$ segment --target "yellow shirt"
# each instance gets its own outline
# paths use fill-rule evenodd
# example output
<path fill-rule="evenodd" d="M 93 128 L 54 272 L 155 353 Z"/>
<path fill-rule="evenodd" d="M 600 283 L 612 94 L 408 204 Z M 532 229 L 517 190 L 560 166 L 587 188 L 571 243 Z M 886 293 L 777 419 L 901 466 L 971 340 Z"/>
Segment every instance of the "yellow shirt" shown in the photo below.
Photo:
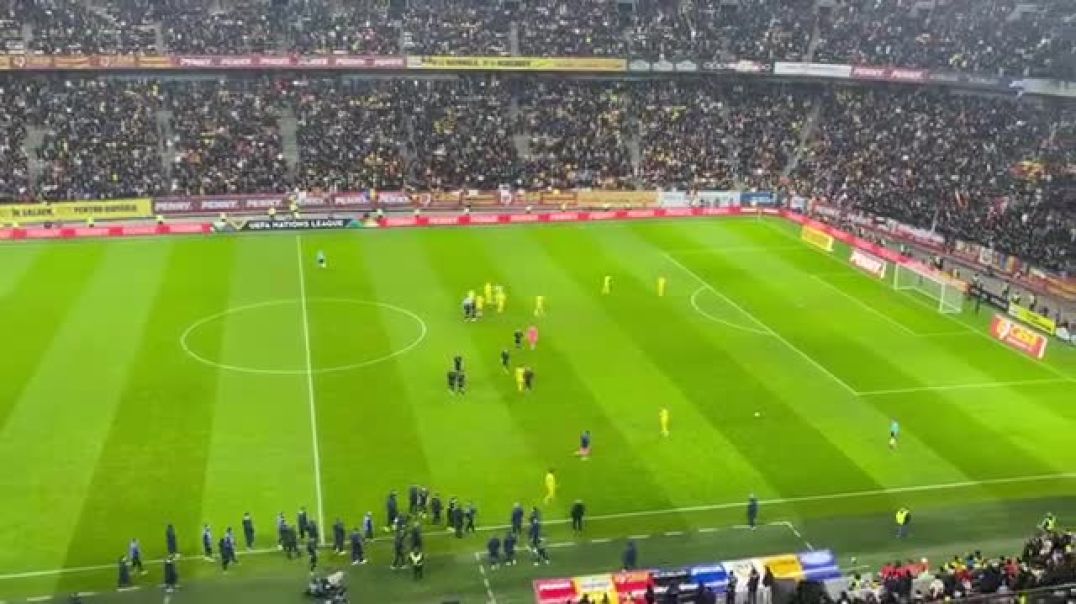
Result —
<path fill-rule="evenodd" d="M 548 491 L 553 492 L 556 490 L 557 485 L 555 476 L 552 472 L 548 472 L 545 477 L 545 484 Z"/>

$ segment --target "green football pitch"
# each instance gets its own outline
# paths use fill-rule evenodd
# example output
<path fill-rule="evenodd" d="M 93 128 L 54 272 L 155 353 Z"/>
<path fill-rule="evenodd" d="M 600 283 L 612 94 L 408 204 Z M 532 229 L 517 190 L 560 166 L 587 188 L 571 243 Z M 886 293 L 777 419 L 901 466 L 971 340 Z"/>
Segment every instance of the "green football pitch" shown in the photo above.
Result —
<path fill-rule="evenodd" d="M 384 542 L 372 545 L 373 564 L 352 570 L 349 582 L 365 601 L 428 602 L 451 596 L 467 601 L 528 601 L 530 579 L 614 569 L 625 537 L 638 536 L 644 564 L 700 562 L 825 547 L 872 562 L 893 555 L 952 554 L 971 543 L 1009 553 L 1048 510 L 1070 524 L 1076 511 L 1076 350 L 1054 343 L 1040 362 L 995 343 L 985 331 L 990 312 L 941 315 L 927 297 L 899 290 L 848 266 L 843 248 L 829 254 L 800 242 L 796 226 L 779 219 L 734 218 L 458 229 L 372 230 L 10 245 L 0 248 L 0 297 L 6 347 L 0 382 L 0 601 L 92 590 L 101 601 L 159 600 L 160 566 L 155 561 L 132 594 L 115 595 L 113 565 L 133 536 L 141 539 L 147 559 L 161 558 L 165 523 L 175 523 L 185 556 L 180 565 L 187 601 L 295 601 L 305 568 L 274 553 L 248 554 L 229 576 L 196 557 L 201 525 L 210 522 L 217 537 L 249 510 L 257 523 L 261 548 L 272 546 L 275 514 L 307 507 L 326 529 L 339 516 L 354 526 L 367 510 L 383 523 L 385 494 L 416 483 L 478 505 L 480 529 L 504 524 L 514 501 L 544 508 L 554 566 L 488 570 L 475 560 L 490 531 L 460 540 L 427 530 L 428 578 L 421 584 L 388 569 Z M 488 282 L 506 286 L 507 309 L 468 324 L 461 319 L 460 300 Z M 520 394 L 498 359 L 503 348 L 536 372 L 534 392 Z M 586 501 L 590 521 L 586 536 L 575 539 L 562 523 L 576 498 Z M 449 395 L 445 377 L 455 354 L 463 355 L 469 375 L 466 396 Z M 767 526 L 753 533 L 738 529 L 748 493 L 758 494 Z M 892 512 L 903 504 L 913 509 L 914 534 L 898 545 L 891 534 Z M 511 333 L 533 324 L 541 331 L 537 350 L 515 350 Z M 553 467 L 559 480 L 557 501 L 542 506 L 544 472 Z M 573 455 L 583 429 L 593 432 L 593 455 L 587 462 Z M 886 446 L 892 419 L 903 427 L 898 449 Z M 659 409 L 670 410 L 671 435 L 661 437 Z M 533 317 L 534 297 L 545 296 L 546 316 Z M 319 249 L 329 257 L 327 269 L 313 262 Z M 609 296 L 600 291 L 604 275 L 614 279 Z M 655 291 L 659 276 L 669 282 L 665 297 Z"/>

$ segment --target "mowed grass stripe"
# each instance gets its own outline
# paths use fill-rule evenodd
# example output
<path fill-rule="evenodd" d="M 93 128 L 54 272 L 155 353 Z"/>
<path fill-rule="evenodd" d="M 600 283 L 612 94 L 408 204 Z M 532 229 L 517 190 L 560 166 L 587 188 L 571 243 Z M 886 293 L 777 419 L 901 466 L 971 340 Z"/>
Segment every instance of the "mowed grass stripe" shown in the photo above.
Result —
<path fill-rule="evenodd" d="M 726 363 L 738 363 L 762 385 L 764 395 L 780 398 L 784 406 L 773 410 L 762 410 L 763 426 L 748 414 L 756 409 L 755 395 L 748 391 L 731 399 L 746 402 L 743 417 L 746 428 L 760 431 L 757 438 L 764 441 L 773 437 L 768 423 L 781 421 L 788 414 L 811 426 L 812 433 L 820 434 L 852 464 L 868 474 L 873 481 L 886 487 L 898 487 L 926 482 L 941 483 L 967 479 L 961 472 L 925 447 L 911 447 L 902 460 L 894 460 L 885 447 L 889 418 L 868 406 L 856 404 L 852 396 L 815 367 L 788 349 L 787 345 L 774 337 L 748 334 L 738 339 L 743 332 L 710 320 L 724 312 L 729 320 L 749 324 L 738 309 L 728 306 L 715 306 L 705 318 L 690 305 L 690 293 L 697 284 L 692 276 L 684 274 L 665 257 L 663 250 L 652 247 L 649 254 L 640 254 L 631 267 L 646 265 L 645 272 L 664 272 L 671 275 L 670 304 L 686 313 L 700 337 L 706 337 L 709 345 L 723 352 Z M 640 242 L 659 238 L 667 244 L 684 245 L 668 228 L 633 224 L 633 231 Z M 739 296 L 739 290 L 731 286 L 735 281 L 734 276 L 716 276 L 712 282 L 727 288 L 728 294 Z M 692 226 L 678 237 L 692 239 L 699 235 Z M 696 369 L 702 375 L 715 370 L 710 364 Z M 736 388 L 736 380 L 732 379 L 722 383 L 721 388 Z M 798 458 L 791 457 L 790 466 L 799 469 Z M 797 451 L 782 447 L 785 455 L 797 455 Z M 699 262 L 721 253 L 699 255 Z M 846 490 L 858 490 L 853 482 Z M 748 439 L 744 446 L 751 446 L 754 441 Z M 701 353 L 705 360 L 710 355 Z"/>
<path fill-rule="evenodd" d="M 344 372 L 316 374 L 314 381 L 322 465 L 321 472 L 327 524 L 338 516 L 355 525 L 365 511 L 372 511 L 379 526 L 385 525 L 385 498 L 390 490 L 397 490 L 402 511 L 407 507 L 406 485 L 430 480 L 431 474 L 416 421 L 415 402 L 406 396 L 406 378 L 399 363 L 413 361 L 405 356 L 379 364 Z M 326 234 L 303 236 L 303 247 L 309 258 L 306 287 L 309 299 L 342 298 L 396 303 L 379 296 L 372 274 L 394 259 L 381 257 L 375 245 L 361 233 L 350 233 L 345 236 Z M 377 309 L 333 309 L 337 312 L 362 313 L 363 322 L 343 321 L 323 308 L 311 305 L 309 314 L 313 363 L 318 366 L 354 347 L 392 351 L 399 337 Z M 329 266 L 324 271 L 313 266 L 314 253 L 320 249 L 328 255 Z M 302 421 L 307 422 L 304 406 Z M 348 329 L 334 328 L 336 324 Z"/>
<path fill-rule="evenodd" d="M 206 452 L 200 456 L 204 465 L 199 524 L 185 527 L 186 539 L 198 539 L 200 523 L 210 523 L 215 541 L 221 537 L 229 525 L 240 535 L 242 513 L 249 511 L 254 516 L 262 548 L 276 543 L 275 516 L 282 511 L 289 513 L 289 522 L 300 505 L 306 505 L 316 519 L 315 494 L 306 378 L 302 375 L 259 375 L 217 370 L 216 389 L 207 395 L 210 416 L 202 417 Z M 263 302 L 280 301 L 288 302 L 228 316 L 203 327 L 204 335 L 213 339 L 219 359 L 227 363 L 303 369 L 305 365 L 300 309 L 297 261 L 294 239 L 286 237 L 242 237 L 235 240 L 222 290 L 214 292 L 220 310 Z"/>
<path fill-rule="evenodd" d="M 39 247 L 0 246 L 0 260 L 3 264 L 3 270 L 0 270 L 0 302 L 14 293 L 19 291 L 19 287 L 28 271 L 36 264 L 39 254 L 44 249 Z"/>
<path fill-rule="evenodd" d="M 93 495 L 95 468 L 119 403 L 119 393 L 131 366 L 167 251 L 166 245 L 141 254 L 108 247 L 93 255 L 84 286 L 69 302 L 71 310 L 51 328 L 57 332 L 31 372 L 0 439 L 0 458 L 6 467 L 20 469 L 4 478 L 4 516 L 20 521 L 8 523 L 0 537 L 3 552 L 0 567 L 12 569 L 53 568 L 63 565 L 85 498 Z M 127 293 L 132 273 L 137 274 L 146 273 L 145 287 Z"/>
<path fill-rule="evenodd" d="M 543 320 L 551 337 L 572 354 L 572 362 L 586 378 L 597 402 L 641 455 L 651 474 L 660 477 L 660 483 L 675 506 L 689 506 L 719 498 L 742 497 L 753 491 L 769 494 L 776 492 L 756 469 L 724 437 L 669 376 L 653 362 L 634 337 L 610 316 L 610 307 L 622 306 L 640 322 L 648 322 L 634 292 L 626 293 L 620 291 L 620 264 L 604 266 L 605 257 L 591 259 L 584 254 L 572 255 L 571 265 L 599 263 L 592 268 L 614 274 L 613 295 L 600 294 L 601 277 L 589 283 L 580 283 L 570 275 L 559 254 L 552 254 L 554 262 L 536 261 L 528 266 L 527 273 L 531 282 L 545 285 L 557 310 Z M 524 256 L 541 258 L 548 243 L 535 237 L 512 237 L 504 232 L 486 237 L 497 257 Z M 577 229 L 559 229 L 548 234 L 570 248 L 578 243 L 579 238 L 591 238 L 595 233 Z M 661 437 L 658 412 L 664 407 L 670 410 L 672 427 L 670 438 Z M 702 475 L 694 472 L 669 472 L 668 468 L 683 464 L 686 460 L 696 466 L 713 470 Z M 601 232 L 609 233 L 620 230 L 607 225 Z M 706 359 L 692 359 L 694 365 Z M 642 295 L 654 296 L 653 290 Z"/>
<path fill-rule="evenodd" d="M 547 507 L 550 517 L 565 517 L 573 498 L 583 498 L 592 510 L 622 509 L 627 501 L 642 508 L 673 506 L 667 494 L 640 456 L 646 453 L 634 447 L 593 391 L 589 379 L 574 362 L 577 353 L 560 342 L 556 328 L 547 319 L 530 317 L 536 295 L 547 296 L 549 314 L 571 312 L 569 308 L 557 307 L 556 290 L 540 278 L 552 269 L 549 259 L 524 248 L 510 256 L 490 248 L 482 232 L 475 231 L 447 242 L 443 250 L 452 245 L 469 269 L 480 275 L 488 275 L 506 285 L 513 314 L 521 326 L 535 324 L 541 333 L 537 351 L 514 351 L 516 364 L 526 362 L 536 373 L 534 392 L 524 397 L 512 396 L 506 405 L 518 425 L 517 431 L 526 435 L 533 449 L 542 452 L 544 465 L 556 470 L 560 487 L 557 500 Z M 589 429 L 594 436 L 594 454 L 588 462 L 574 457 L 580 434 Z M 497 355 L 497 342 L 511 342 L 511 329 L 495 335 L 490 341 L 490 355 Z M 536 499 L 542 495 L 542 475 L 533 476 L 532 497 Z M 510 376 L 503 376 L 504 388 L 510 391 L 514 384 Z M 520 494 L 504 494 L 505 501 Z M 592 337 L 600 339 L 602 334 L 593 332 Z"/>
<path fill-rule="evenodd" d="M 200 507 L 208 437 L 207 424 L 214 404 L 215 373 L 189 374 L 180 369 L 190 367 L 178 346 L 178 336 L 187 323 L 220 307 L 230 279 L 230 270 L 202 271 L 209 257 L 219 266 L 229 267 L 233 245 L 217 241 L 210 250 L 200 243 L 175 241 L 138 249 L 118 246 L 109 249 L 128 256 L 127 274 L 141 274 L 137 287 L 128 287 L 110 309 L 101 309 L 138 329 L 136 345 L 125 368 L 125 379 L 114 388 L 119 400 L 106 432 L 99 437 L 102 448 L 99 458 L 82 460 L 93 472 L 92 483 L 78 513 L 64 566 L 96 565 L 125 553 L 129 538 L 140 538 L 148 557 L 157 557 L 164 552 L 164 523 L 175 522 L 185 551 L 193 551 Z M 141 259 L 156 259 L 151 265 Z M 135 302 L 145 300 L 141 309 Z"/>
<path fill-rule="evenodd" d="M 406 270 L 380 270 L 373 273 L 379 296 L 418 305 L 432 328 L 425 344 L 399 361 L 401 374 L 405 376 L 406 397 L 414 401 L 417 427 L 433 478 L 427 486 L 447 497 L 455 496 L 478 505 L 482 524 L 501 523 L 507 519 L 509 506 L 515 502 L 538 503 L 542 477 L 548 465 L 547 455 L 516 422 L 508 406 L 521 402 L 509 375 L 500 368 L 499 351 L 511 347 L 511 334 L 519 319 L 516 313 L 497 314 L 492 303 L 486 307 L 483 321 L 469 324 L 462 320 L 461 301 L 468 289 L 481 293 L 485 282 L 495 282 L 496 274 L 487 270 L 482 258 L 471 258 L 469 248 L 459 242 L 474 237 L 484 239 L 486 234 L 438 231 L 419 238 L 411 236 L 378 237 L 376 263 L 407 262 Z M 446 377 L 455 354 L 463 356 L 468 390 L 463 396 L 449 394 Z"/>
<path fill-rule="evenodd" d="M 862 396 L 861 403 L 875 407 L 887 417 L 897 418 L 905 428 L 905 436 L 914 436 L 971 479 L 978 479 L 1031 474 L 1050 474 L 1058 469 L 1043 461 L 1045 452 L 1035 450 L 1033 443 L 1014 443 L 1001 431 L 982 421 L 975 415 L 946 405 L 944 395 L 929 390 L 908 395 L 907 399 L 921 403 L 913 408 L 905 406 L 902 414 L 887 401 Z M 703 259 L 691 258 L 692 268 L 705 278 L 735 286 L 738 299 L 750 310 L 821 362 L 831 367 L 846 367 L 844 373 L 855 384 L 849 370 L 892 376 L 898 382 L 908 385 L 923 384 L 918 378 L 904 371 L 898 360 L 882 356 L 886 343 L 880 338 L 873 348 L 841 336 L 842 325 L 817 316 L 815 321 L 801 322 L 784 307 L 783 301 L 798 294 L 780 281 L 770 279 L 723 256 L 711 255 Z M 967 446 L 967 440 L 951 439 L 951 428 L 959 424 L 972 442 L 990 442 L 992 446 L 984 451 Z"/>
<path fill-rule="evenodd" d="M 47 351 L 64 319 L 72 310 L 81 293 L 90 280 L 105 248 L 101 245 L 85 246 L 81 254 L 72 254 L 70 250 L 60 247 L 35 249 L 32 263 L 23 270 L 8 295 L 0 299 L 0 313 L 12 323 L 12 329 L 6 343 L 7 353 L 4 363 L 0 365 L 0 433 L 22 390 L 33 376 L 42 356 Z"/>
<path fill-rule="evenodd" d="M 626 246 L 612 255 L 592 242 L 580 245 L 580 255 L 616 268 L 621 279 L 617 294 L 637 300 L 635 309 L 609 304 L 608 312 L 649 354 L 651 362 L 673 379 L 724 438 L 735 446 L 783 497 L 818 492 L 817 484 L 803 475 L 802 467 L 827 468 L 827 485 L 836 490 L 876 489 L 882 486 L 833 445 L 828 438 L 799 416 L 794 409 L 806 404 L 813 385 L 818 396 L 839 397 L 842 393 L 808 368 L 806 382 L 797 382 L 795 390 L 781 390 L 778 384 L 766 381 L 759 374 L 759 368 L 774 361 L 759 346 L 773 345 L 768 337 L 702 331 L 683 314 L 687 309 L 670 308 L 670 300 L 656 297 L 654 284 L 639 281 L 625 262 L 622 266 L 617 258 L 633 259 L 630 250 L 637 249 L 640 257 L 662 254 L 659 249 L 642 246 Z M 577 268 L 572 273 L 581 284 L 600 281 L 602 272 Z M 547 248 L 557 254 L 556 243 L 547 241 Z M 684 277 L 675 275 L 677 285 Z"/>
<path fill-rule="evenodd" d="M 1037 373 L 1045 371 L 1052 377 L 1062 376 L 1076 381 L 1076 347 L 1052 346 L 1044 361 L 1034 360 L 992 339 L 988 334 L 988 323 L 996 310 L 984 304 L 979 315 L 972 312 L 973 304 L 966 303 L 964 312 L 957 314 L 936 313 L 937 302 L 919 293 L 902 290 L 897 298 L 907 305 L 924 309 L 929 316 L 935 316 L 941 321 L 933 331 L 947 332 L 953 330 L 964 330 L 984 348 L 992 348 L 1008 358 L 1008 364 L 1024 372 Z M 783 237 L 785 241 L 798 240 L 799 226 L 780 219 L 772 219 L 762 223 L 774 233 Z M 834 254 L 826 254 L 819 250 L 813 254 L 832 267 L 838 266 L 847 267 L 845 260 L 849 253 L 849 247 L 843 244 L 837 244 Z M 892 280 L 877 281 L 854 271 L 852 274 L 861 277 L 859 282 L 865 287 L 869 286 L 878 291 L 892 292 Z M 957 341 L 968 336 L 953 336 Z M 987 347 L 984 341 L 993 342 Z"/>

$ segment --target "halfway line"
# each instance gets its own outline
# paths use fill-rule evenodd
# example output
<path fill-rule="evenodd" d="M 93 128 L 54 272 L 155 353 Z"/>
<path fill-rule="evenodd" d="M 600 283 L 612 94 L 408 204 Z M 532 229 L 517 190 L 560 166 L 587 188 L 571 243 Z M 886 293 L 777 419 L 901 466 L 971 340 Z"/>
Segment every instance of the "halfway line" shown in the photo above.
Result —
<path fill-rule="evenodd" d="M 308 404 L 311 432 L 317 509 L 319 528 L 319 542 L 324 545 L 327 528 L 324 521 L 322 484 L 320 469 L 320 453 L 319 448 L 314 384 L 307 303 L 303 250 L 300 235 L 296 235 L 297 254 L 299 274 L 300 300 L 303 328 L 307 385 L 308 393 Z"/>

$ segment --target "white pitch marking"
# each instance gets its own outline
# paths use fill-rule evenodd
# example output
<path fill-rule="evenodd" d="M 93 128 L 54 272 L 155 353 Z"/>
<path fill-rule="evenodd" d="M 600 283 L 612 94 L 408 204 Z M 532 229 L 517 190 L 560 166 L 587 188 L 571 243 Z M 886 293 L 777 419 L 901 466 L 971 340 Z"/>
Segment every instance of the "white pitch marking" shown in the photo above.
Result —
<path fill-rule="evenodd" d="M 190 347 L 188 341 L 191 334 L 206 324 L 225 316 L 258 308 L 296 303 L 294 299 L 281 299 L 233 307 L 195 321 L 184 331 L 180 338 L 180 344 L 185 353 L 203 364 L 220 369 L 258 375 L 302 375 L 307 373 L 307 369 L 262 369 L 222 363 L 201 356 Z M 422 318 L 408 309 L 387 303 L 343 298 L 325 298 L 315 297 L 307 301 L 330 302 L 372 306 L 384 308 L 398 312 L 412 319 L 419 327 L 419 334 L 408 345 L 383 356 L 351 364 L 316 369 L 312 372 L 317 374 L 347 371 L 377 364 L 407 353 L 423 342 L 428 334 L 428 326 Z"/>
<path fill-rule="evenodd" d="M 1060 378 L 1046 378 L 1042 379 L 998 382 L 973 383 L 899 388 L 857 392 L 861 396 L 872 396 L 929 391 L 942 391 L 972 389 L 983 389 L 1046 384 L 1067 383 L 1068 379 Z"/>
<path fill-rule="evenodd" d="M 711 287 L 703 286 L 693 292 L 690 298 L 690 302 L 695 311 L 701 315 L 709 319 L 735 329 L 766 336 L 771 336 L 772 334 L 766 331 L 740 325 L 715 316 L 702 309 L 698 303 L 698 295 L 704 291 L 712 291 Z"/>
<path fill-rule="evenodd" d="M 318 438 L 317 417 L 315 398 L 314 374 L 313 370 L 308 313 L 306 299 L 305 270 L 301 236 L 297 235 L 296 240 L 299 275 L 300 301 L 302 320 L 305 355 L 309 415 L 312 444 L 316 499 L 319 527 L 321 527 L 319 534 L 319 542 L 324 545 L 327 529 L 324 520 L 323 493 L 320 466 L 320 450 Z"/>
<path fill-rule="evenodd" d="M 552 549 L 568 547 L 575 546 L 577 543 L 568 541 L 569 542 L 558 542 L 546 545 L 547 549 Z"/>
<path fill-rule="evenodd" d="M 645 534 L 642 534 L 638 535 L 631 535 L 627 538 L 629 539 L 636 540 L 642 540 L 649 539 L 651 535 Z"/>
<path fill-rule="evenodd" d="M 682 531 L 667 531 L 662 534 L 665 536 L 681 536 L 685 533 Z"/>
<path fill-rule="evenodd" d="M 811 543 L 806 539 L 792 522 L 788 521 L 779 521 L 772 524 L 775 524 L 787 527 L 796 537 L 804 543 L 808 550 L 813 551 L 815 549 Z"/>
<path fill-rule="evenodd" d="M 809 355 L 794 345 L 751 313 L 719 291 L 688 267 L 669 254 L 665 254 L 666 258 L 697 280 L 701 284 L 709 288 L 731 305 L 764 329 L 771 335 L 781 341 L 784 345 L 807 361 L 817 369 L 825 374 L 851 394 L 856 394 L 856 390 Z"/>
<path fill-rule="evenodd" d="M 993 485 L 1076 479 L 1076 472 L 1019 476 L 973 481 L 966 481 L 833 493 L 761 500 L 759 505 L 778 505 L 841 499 L 850 499 L 906 493 L 951 490 Z M 723 510 L 746 506 L 744 501 L 650 510 L 589 516 L 587 521 L 593 521 Z M 0 580 L 16 579 L 111 569 L 115 569 L 115 564 L 75 567 L 54 570 L 38 571 L 0 575 Z M 478 532 L 501 531 L 510 528 L 509 524 L 478 527 Z M 568 524 L 570 519 L 547 519 L 543 524 L 552 525 Z M 247 554 L 264 554 L 279 551 L 276 547 L 251 551 Z M 575 541 L 549 544 L 549 548 L 576 545 Z M 716 532 L 721 528 L 699 529 L 700 532 Z M 147 560 L 146 564 L 163 562 L 161 560 Z M 592 543 L 608 542 L 612 539 L 596 540 Z M 741 529 L 746 525 L 736 525 L 728 528 Z M 431 535 L 443 535 L 449 533 L 435 532 Z M 373 541 L 386 541 L 385 537 Z"/>
<path fill-rule="evenodd" d="M 909 328 L 902 323 L 877 309 L 869 305 L 858 298 L 848 293 L 826 280 L 822 278 L 812 274 L 811 277 L 815 280 L 841 295 L 866 310 L 895 326 L 906 333 L 914 335 L 922 335 Z"/>

